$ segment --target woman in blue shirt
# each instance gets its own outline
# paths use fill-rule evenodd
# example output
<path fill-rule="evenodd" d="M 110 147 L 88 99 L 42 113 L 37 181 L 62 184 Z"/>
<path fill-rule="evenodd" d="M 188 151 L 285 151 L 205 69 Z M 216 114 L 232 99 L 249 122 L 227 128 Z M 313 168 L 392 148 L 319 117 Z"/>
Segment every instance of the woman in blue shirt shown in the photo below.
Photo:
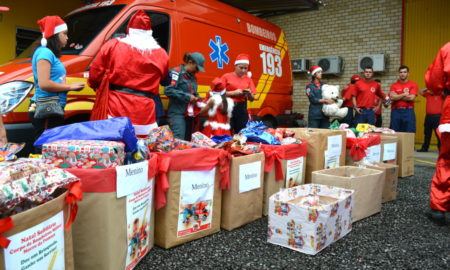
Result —
<path fill-rule="evenodd" d="M 29 117 L 35 129 L 34 136 L 35 140 L 47 129 L 63 125 L 64 121 L 64 117 L 52 117 L 44 119 L 38 119 L 34 118 L 34 114 L 36 106 L 35 102 L 37 98 L 55 96 L 59 96 L 59 103 L 63 109 L 67 103 L 67 91 L 81 91 L 84 87 L 85 83 L 76 83 L 66 84 L 66 70 L 59 58 L 63 47 L 67 44 L 68 39 L 67 30 L 67 26 L 63 20 L 58 16 L 47 16 L 38 21 L 43 37 L 40 42 L 41 46 L 37 46 L 33 53 L 32 60 L 32 67 L 34 79 L 36 87 L 34 96 L 31 99 L 31 103 L 29 109 Z"/>
<path fill-rule="evenodd" d="M 312 76 L 312 80 L 306 87 L 306 93 L 309 99 L 310 103 L 308 115 L 308 127 L 313 128 L 329 128 L 329 117 L 325 116 L 322 111 L 323 103 L 330 104 L 334 103 L 334 101 L 325 99 L 322 98 L 322 87 L 325 83 L 321 82 L 322 76 L 322 68 L 318 66 L 313 66 L 308 73 Z"/>

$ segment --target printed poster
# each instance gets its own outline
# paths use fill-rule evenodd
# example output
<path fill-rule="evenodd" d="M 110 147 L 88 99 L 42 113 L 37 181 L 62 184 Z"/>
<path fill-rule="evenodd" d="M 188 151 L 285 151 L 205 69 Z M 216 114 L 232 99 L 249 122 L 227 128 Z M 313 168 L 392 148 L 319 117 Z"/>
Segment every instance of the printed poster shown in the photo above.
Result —
<path fill-rule="evenodd" d="M 153 184 L 154 178 L 147 182 L 147 186 L 131 194 L 127 195 L 126 200 L 127 228 L 127 243 L 126 270 L 133 269 L 136 265 L 146 254 L 149 250 L 150 223 L 153 198 Z"/>
<path fill-rule="evenodd" d="M 261 161 L 258 161 L 250 163 L 246 164 L 243 164 L 239 166 L 239 193 L 242 193 L 257 189 L 261 187 Z"/>
<path fill-rule="evenodd" d="M 385 145 L 384 143 L 383 157 L 383 161 L 395 160 L 396 158 L 397 143 L 386 143 Z"/>
<path fill-rule="evenodd" d="M 381 145 L 373 145 L 375 146 L 368 147 L 366 151 L 366 157 L 363 159 L 370 162 L 380 162 L 381 158 Z"/>
<path fill-rule="evenodd" d="M 325 151 L 324 164 L 324 168 L 326 169 L 337 168 L 341 165 L 339 164 L 340 159 L 340 155 L 330 155 L 328 151 Z"/>
<path fill-rule="evenodd" d="M 182 237 L 206 230 L 211 228 L 212 218 L 214 192 L 215 174 L 215 167 L 211 171 L 181 171 L 180 190 L 180 197 L 178 222 L 177 237 Z"/>
<path fill-rule="evenodd" d="M 342 135 L 336 135 L 334 136 L 329 136 L 328 139 L 328 143 L 327 145 L 328 149 L 327 149 L 329 156 L 340 156 L 342 152 Z"/>
<path fill-rule="evenodd" d="M 302 184 L 302 177 L 303 171 L 304 157 L 300 157 L 295 159 L 289 160 L 287 160 L 286 167 L 286 169 L 285 188 L 288 188 L 300 185 Z"/>
<path fill-rule="evenodd" d="M 64 227 L 63 210 L 49 219 L 33 227 L 9 237 L 7 238 L 11 240 L 9 247 L 4 250 L 4 254 L 6 269 L 16 270 L 39 269 L 60 270 L 65 268 L 64 245 Z"/>

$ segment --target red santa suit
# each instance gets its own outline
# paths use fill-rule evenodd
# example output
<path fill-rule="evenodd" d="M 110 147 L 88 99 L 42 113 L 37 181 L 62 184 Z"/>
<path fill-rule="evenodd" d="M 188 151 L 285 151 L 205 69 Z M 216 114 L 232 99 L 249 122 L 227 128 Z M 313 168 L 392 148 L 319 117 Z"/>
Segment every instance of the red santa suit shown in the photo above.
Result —
<path fill-rule="evenodd" d="M 90 86 L 96 90 L 96 99 L 90 120 L 97 120 L 122 116 L 130 118 L 135 129 L 136 135 L 147 135 L 151 129 L 157 127 L 155 105 L 152 96 L 158 94 L 160 81 L 168 75 L 168 62 L 169 58 L 165 50 L 159 46 L 152 35 L 150 17 L 141 10 L 132 16 L 128 25 L 126 37 L 108 41 L 102 48 L 92 63 L 90 69 L 88 82 Z"/>
<path fill-rule="evenodd" d="M 430 192 L 430 207 L 433 209 L 445 212 L 450 212 L 450 95 L 447 95 L 444 102 L 441 115 L 439 128 L 438 129 L 441 134 L 441 145 L 436 167 L 436 171 L 432 181 Z M 432 64 L 429 67 L 426 73 L 425 78 L 427 88 L 434 92 L 435 95 L 441 95 L 445 90 L 450 92 L 450 42 L 441 48 Z"/>
<path fill-rule="evenodd" d="M 232 113 L 234 105 L 233 99 L 227 97 L 227 110 L 225 114 L 222 111 L 222 96 L 226 90 L 223 90 L 223 92 L 211 92 L 211 97 L 208 102 L 213 102 L 212 108 L 208 110 L 208 120 L 204 124 L 204 128 L 202 133 L 209 137 L 215 136 L 226 135 L 231 135 L 230 128 L 230 118 L 232 117 Z"/>

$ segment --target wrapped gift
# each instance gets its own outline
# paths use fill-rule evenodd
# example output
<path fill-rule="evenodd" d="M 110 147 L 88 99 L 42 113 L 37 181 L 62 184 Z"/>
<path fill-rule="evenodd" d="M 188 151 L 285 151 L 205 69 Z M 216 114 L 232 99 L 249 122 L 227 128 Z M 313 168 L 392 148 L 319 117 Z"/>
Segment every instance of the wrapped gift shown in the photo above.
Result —
<path fill-rule="evenodd" d="M 204 147 L 213 147 L 217 145 L 213 140 L 202 133 L 200 132 L 196 132 L 192 134 L 191 140 L 192 142 L 203 146 Z"/>
<path fill-rule="evenodd" d="M 174 137 L 173 133 L 167 124 L 166 126 L 162 126 L 154 129 L 150 131 L 149 135 L 147 137 L 148 146 L 150 151 L 155 152 L 168 152 L 172 151 L 173 147 L 173 143 Z"/>
<path fill-rule="evenodd" d="M 352 225 L 353 192 L 352 190 L 323 185 L 309 184 L 286 189 L 284 189 L 270 197 L 269 208 L 268 242 L 274 244 L 286 247 L 306 254 L 315 255 L 329 245 L 343 237 L 351 231 Z"/>
<path fill-rule="evenodd" d="M 100 169 L 114 167 L 124 164 L 125 154 L 124 148 L 125 146 L 124 142 L 112 141 L 88 140 L 63 140 L 45 144 L 42 146 L 42 156 L 46 163 L 62 168 L 89 168 Z"/>
<path fill-rule="evenodd" d="M 174 137 L 173 144 L 171 151 L 176 151 L 189 149 L 198 148 L 205 148 L 205 147 L 199 144 L 183 140 L 175 138 Z"/>
<path fill-rule="evenodd" d="M 46 164 L 40 159 L 24 158 L 19 159 L 13 162 L 0 162 L 0 184 L 2 184 L 15 180 L 28 176 L 32 174 L 47 170 L 52 167 L 50 165 Z"/>

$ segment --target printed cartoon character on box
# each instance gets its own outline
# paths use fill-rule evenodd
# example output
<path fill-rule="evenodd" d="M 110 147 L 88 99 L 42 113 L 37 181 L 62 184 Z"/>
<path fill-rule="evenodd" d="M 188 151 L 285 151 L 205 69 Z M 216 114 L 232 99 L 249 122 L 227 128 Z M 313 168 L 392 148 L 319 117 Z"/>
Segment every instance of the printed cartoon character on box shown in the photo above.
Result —
<path fill-rule="evenodd" d="M 317 237 L 316 242 L 317 240 L 316 250 L 320 250 L 321 249 L 325 246 L 327 238 L 326 233 L 326 226 L 324 227 L 325 226 L 321 223 L 317 226 L 316 231 L 316 235 Z M 311 236 L 311 245 L 314 249 L 314 238 L 315 237 Z"/>
<path fill-rule="evenodd" d="M 202 221 L 206 221 L 206 220 L 210 214 L 208 208 L 207 210 L 208 203 L 206 202 L 198 202 L 195 207 L 194 210 L 195 215 L 194 218 L 196 221 L 201 219 Z"/>
<path fill-rule="evenodd" d="M 273 233 L 274 227 L 275 226 L 268 226 L 267 235 L 268 239 L 271 239 L 272 235 L 273 237 L 274 231 Z"/>
<path fill-rule="evenodd" d="M 314 207 L 309 210 L 308 220 L 313 222 L 314 224 L 317 221 L 319 214 L 318 210 Z"/>
<path fill-rule="evenodd" d="M 331 209 L 330 216 L 330 217 L 334 217 L 338 211 L 339 207 L 339 204 L 336 202 Z"/>
<path fill-rule="evenodd" d="M 285 216 L 289 214 L 290 210 L 290 208 L 289 204 L 285 203 L 283 203 L 280 201 L 276 201 L 275 204 L 274 212 L 279 215 L 281 216 Z"/>
<path fill-rule="evenodd" d="M 301 234 L 302 230 L 302 225 L 300 224 L 296 226 L 295 221 L 291 219 L 287 224 L 287 228 L 288 242 L 289 245 L 294 248 L 301 248 L 303 247 L 305 243 L 304 238 Z"/>
<path fill-rule="evenodd" d="M 338 215 L 335 222 L 335 229 L 334 240 L 338 240 L 340 237 L 342 230 L 341 217 L 342 216 Z"/>
<path fill-rule="evenodd" d="M 190 219 L 194 214 L 193 206 L 192 204 L 189 204 L 185 205 L 182 211 L 183 217 L 183 222 L 185 225 L 189 225 L 190 221 Z"/>
<path fill-rule="evenodd" d="M 140 238 L 139 225 L 139 218 L 136 218 L 133 223 L 133 227 L 131 235 L 127 236 L 129 237 L 129 246 L 130 250 L 129 254 L 131 258 L 132 259 L 133 259 L 138 255 L 138 251 L 140 243 L 139 238 Z"/>

